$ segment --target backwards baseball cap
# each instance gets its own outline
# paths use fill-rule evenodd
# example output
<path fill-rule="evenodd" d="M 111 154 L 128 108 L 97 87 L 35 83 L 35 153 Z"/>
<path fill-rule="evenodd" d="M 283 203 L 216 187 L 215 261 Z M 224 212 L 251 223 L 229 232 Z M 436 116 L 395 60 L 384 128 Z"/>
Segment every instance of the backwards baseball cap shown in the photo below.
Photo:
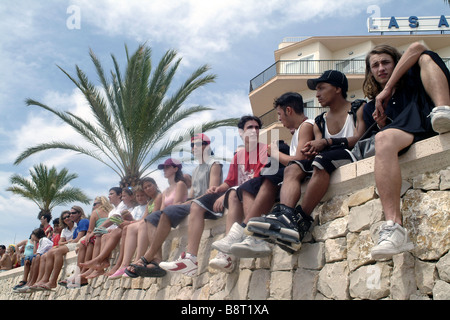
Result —
<path fill-rule="evenodd" d="M 165 161 L 163 164 L 159 164 L 158 167 L 159 170 L 163 169 L 165 166 L 169 166 L 178 167 L 180 170 L 182 167 L 182 166 L 181 162 L 175 159 L 170 158 L 166 160 Z"/>
<path fill-rule="evenodd" d="M 335 70 L 326 70 L 320 77 L 316 79 L 308 79 L 307 82 L 308 87 L 312 90 L 316 90 L 316 88 L 317 84 L 323 82 L 328 83 L 334 86 L 341 88 L 344 93 L 346 93 L 348 89 L 348 81 L 346 76 L 342 72 Z"/>
<path fill-rule="evenodd" d="M 207 144 L 210 144 L 211 143 L 210 138 L 206 135 L 202 133 L 198 133 L 200 134 L 196 134 L 191 138 L 191 142 L 193 142 L 195 140 L 201 140 Z"/>

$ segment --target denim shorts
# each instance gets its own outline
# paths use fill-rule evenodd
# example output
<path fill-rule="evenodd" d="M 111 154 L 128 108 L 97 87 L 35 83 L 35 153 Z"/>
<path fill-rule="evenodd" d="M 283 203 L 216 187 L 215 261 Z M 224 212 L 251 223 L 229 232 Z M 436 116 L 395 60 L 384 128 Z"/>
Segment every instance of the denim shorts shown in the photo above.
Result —
<path fill-rule="evenodd" d="M 183 220 L 189 215 L 191 203 L 187 203 L 189 204 L 173 205 L 169 206 L 163 209 L 163 211 L 157 211 L 152 213 L 145 218 L 145 221 L 150 223 L 157 227 L 162 213 L 164 213 L 169 219 L 171 223 L 172 228 L 176 228 L 181 222 Z"/>

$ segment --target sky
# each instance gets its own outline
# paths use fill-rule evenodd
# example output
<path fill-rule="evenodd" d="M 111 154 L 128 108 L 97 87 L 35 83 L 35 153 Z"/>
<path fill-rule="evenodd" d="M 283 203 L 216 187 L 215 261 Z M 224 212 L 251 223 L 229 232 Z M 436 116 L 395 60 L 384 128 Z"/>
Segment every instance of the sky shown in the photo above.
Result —
<path fill-rule="evenodd" d="M 59 70 L 58 65 L 73 76 L 77 64 L 95 84 L 99 84 L 89 53 L 90 48 L 97 55 L 107 71 L 112 69 L 111 53 L 115 56 L 123 70 L 126 64 L 125 44 L 132 53 L 142 42 L 152 48 L 152 59 L 155 64 L 167 50 L 175 49 L 183 60 L 174 81 L 174 87 L 201 65 L 208 64 L 217 78 L 215 82 L 194 93 L 186 103 L 204 105 L 214 109 L 202 114 L 202 120 L 236 117 L 252 113 L 248 97 L 250 80 L 275 62 L 273 54 L 284 37 L 368 35 L 367 18 L 376 13 L 382 17 L 437 16 L 450 14 L 450 7 L 442 0 L 245 0 L 179 0 L 175 1 L 159 0 L 43 0 L 1 0 L 0 5 L 0 151 L 0 243 L 5 245 L 27 239 L 34 228 L 39 227 L 37 216 L 39 210 L 33 202 L 6 191 L 10 184 L 10 176 L 16 173 L 29 178 L 29 170 L 35 165 L 41 163 L 61 169 L 65 168 L 79 176 L 69 184 L 79 188 L 92 199 L 100 195 L 107 195 L 109 188 L 118 185 L 119 178 L 111 169 L 86 156 L 63 151 L 47 151 L 33 155 L 18 165 L 13 164 L 18 155 L 27 148 L 44 142 L 57 141 L 80 141 L 80 137 L 53 115 L 38 107 L 25 105 L 25 99 L 31 98 L 63 111 L 70 111 L 81 116 L 88 116 L 88 108 L 84 99 L 73 83 Z M 228 144 L 212 146 L 217 153 L 230 157 L 236 146 L 241 143 L 236 131 L 226 130 Z M 155 178 L 162 190 L 168 185 L 160 171 L 156 170 L 149 174 Z M 60 212 L 80 203 L 73 203 L 53 210 L 53 218 L 59 217 Z M 185 165 L 184 172 L 191 173 L 194 165 Z M 82 206 L 89 215 L 92 204 Z"/>

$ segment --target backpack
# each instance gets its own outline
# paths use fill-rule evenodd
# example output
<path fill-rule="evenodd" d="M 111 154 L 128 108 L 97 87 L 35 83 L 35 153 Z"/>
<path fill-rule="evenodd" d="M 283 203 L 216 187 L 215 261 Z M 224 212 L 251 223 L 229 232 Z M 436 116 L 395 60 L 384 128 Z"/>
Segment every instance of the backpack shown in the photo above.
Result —
<path fill-rule="evenodd" d="M 352 114 L 354 122 L 356 125 L 357 117 L 357 112 L 360 107 L 367 102 L 363 99 L 356 99 L 358 100 L 354 100 L 351 104 L 351 108 L 348 113 Z M 325 111 L 319 115 L 315 118 L 315 122 L 319 128 L 321 132 L 323 137 L 325 136 L 325 123 L 324 114 L 328 111 Z"/>

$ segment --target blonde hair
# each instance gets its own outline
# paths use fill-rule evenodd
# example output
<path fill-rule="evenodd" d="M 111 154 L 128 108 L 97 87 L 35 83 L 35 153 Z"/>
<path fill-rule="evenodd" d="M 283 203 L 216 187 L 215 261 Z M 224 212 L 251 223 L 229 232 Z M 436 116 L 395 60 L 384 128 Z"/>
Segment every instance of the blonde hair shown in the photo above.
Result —
<path fill-rule="evenodd" d="M 100 208 L 104 210 L 106 212 L 110 212 L 113 208 L 113 206 L 105 196 L 97 196 L 94 201 L 95 202 L 100 202 Z"/>

